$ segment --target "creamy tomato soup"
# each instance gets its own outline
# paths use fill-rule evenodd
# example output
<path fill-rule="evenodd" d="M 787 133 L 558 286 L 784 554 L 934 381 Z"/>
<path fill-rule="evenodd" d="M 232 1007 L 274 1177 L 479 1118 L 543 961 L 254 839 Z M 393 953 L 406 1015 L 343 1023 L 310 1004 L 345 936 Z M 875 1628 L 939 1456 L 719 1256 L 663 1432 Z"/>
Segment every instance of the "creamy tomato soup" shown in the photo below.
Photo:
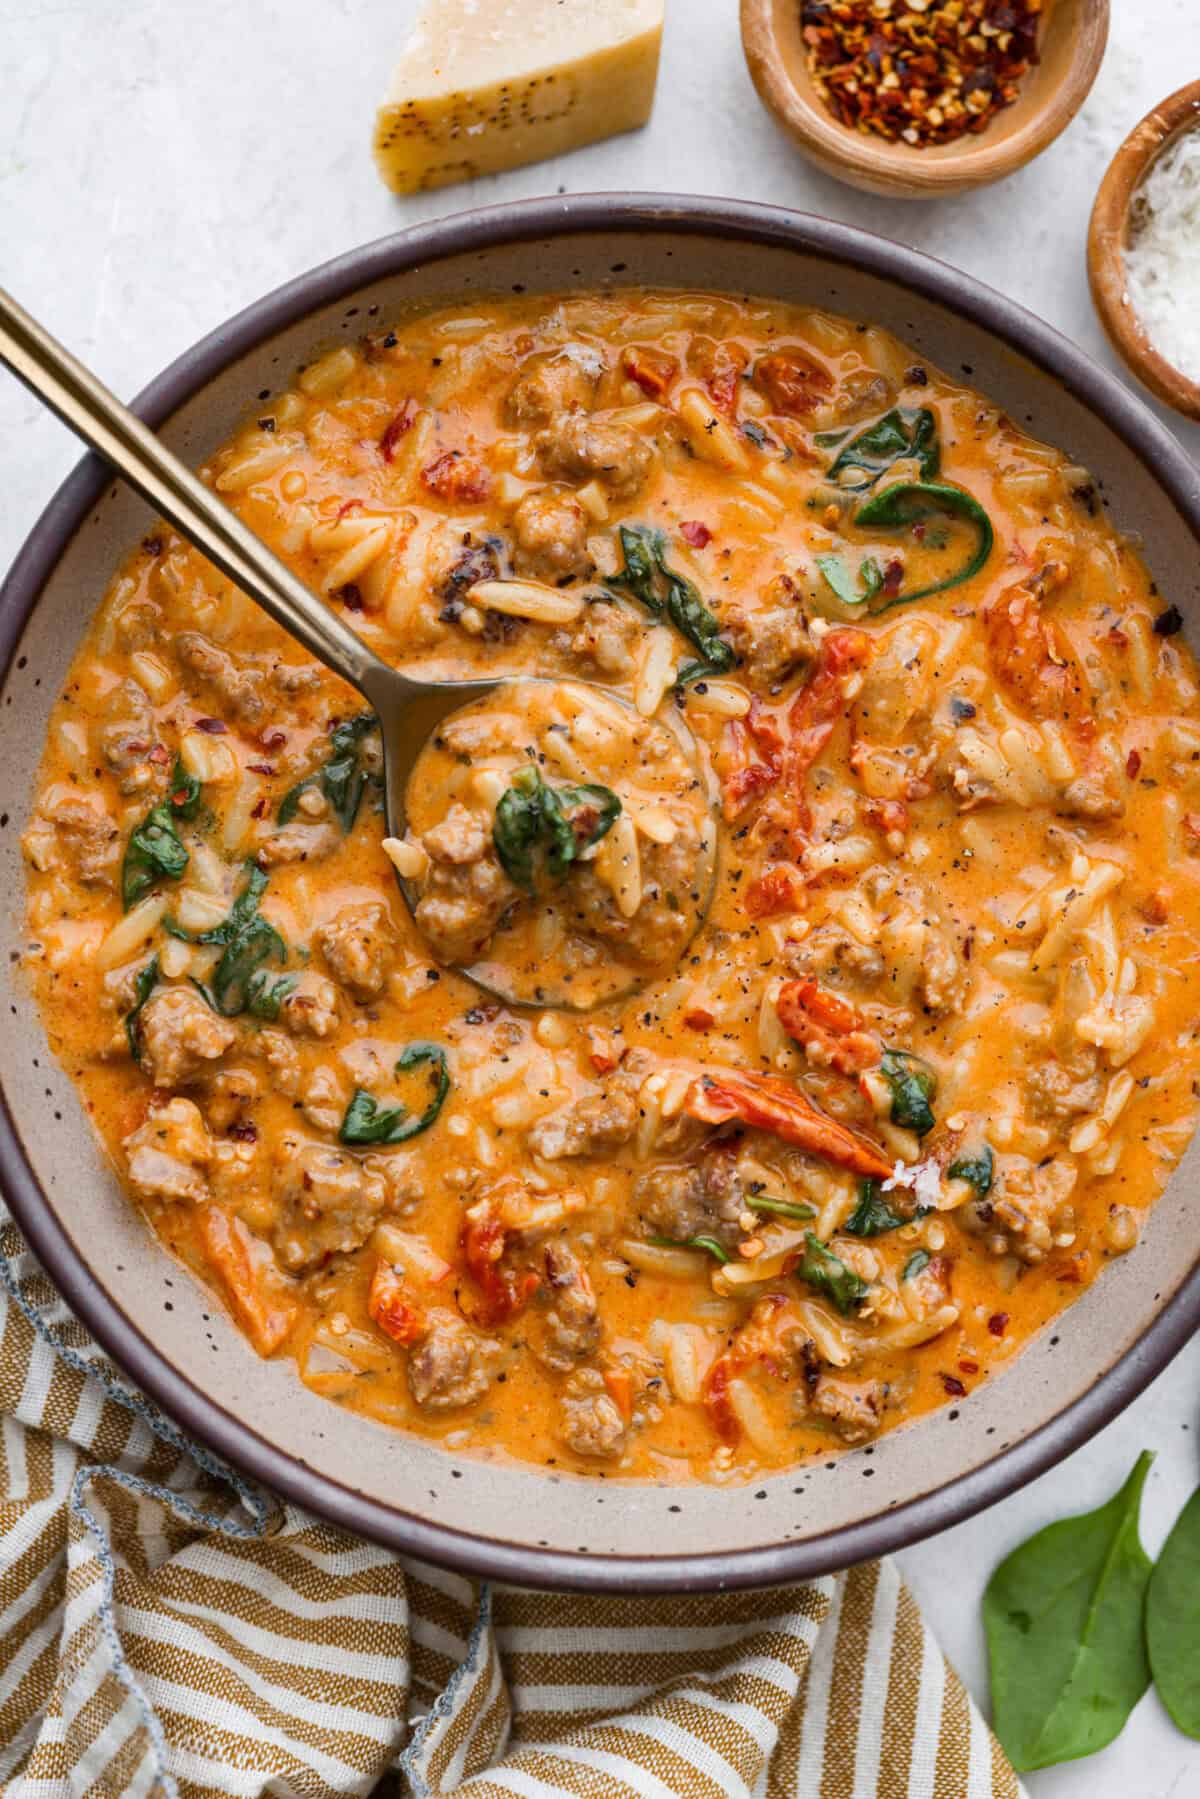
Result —
<path fill-rule="evenodd" d="M 290 1358 L 307 1385 L 373 1417 L 476 1452 L 645 1478 L 733 1480 L 823 1453 L 970 1394 L 1136 1238 L 1193 1127 L 1199 1055 L 1200 706 L 1178 615 L 1104 517 L 1088 474 L 878 329 L 775 303 L 630 291 L 599 298 L 516 299 L 424 315 L 330 352 L 256 409 L 203 473 L 219 493 L 383 658 L 431 677 L 522 676 L 446 722 L 421 756 L 404 838 L 385 838 L 379 734 L 360 702 L 167 529 L 147 537 L 114 579 L 57 701 L 28 832 L 28 968 L 49 1033 L 127 1190 L 163 1243 L 221 1295 L 261 1355 Z M 524 982 L 519 1007 L 471 983 L 463 968 Z M 711 910 L 705 837 L 718 840 Z"/>

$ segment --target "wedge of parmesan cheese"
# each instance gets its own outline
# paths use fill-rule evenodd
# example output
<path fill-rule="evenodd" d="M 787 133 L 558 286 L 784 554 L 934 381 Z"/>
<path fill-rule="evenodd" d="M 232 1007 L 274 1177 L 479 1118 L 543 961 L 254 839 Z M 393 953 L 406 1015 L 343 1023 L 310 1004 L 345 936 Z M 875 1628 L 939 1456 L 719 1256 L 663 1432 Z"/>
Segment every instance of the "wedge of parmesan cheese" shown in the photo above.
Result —
<path fill-rule="evenodd" d="M 398 65 L 377 122 L 375 153 L 384 180 L 399 193 L 441 186 L 543 159 L 646 123 L 653 104 L 665 0 L 429 0 Z"/>

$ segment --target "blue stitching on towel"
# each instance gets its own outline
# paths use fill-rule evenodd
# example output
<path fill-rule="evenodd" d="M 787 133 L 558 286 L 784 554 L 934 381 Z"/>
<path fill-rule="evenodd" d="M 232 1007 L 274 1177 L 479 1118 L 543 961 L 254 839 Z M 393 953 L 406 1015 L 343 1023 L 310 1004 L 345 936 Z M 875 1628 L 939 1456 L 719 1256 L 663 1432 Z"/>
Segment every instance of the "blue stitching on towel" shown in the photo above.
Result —
<path fill-rule="evenodd" d="M 84 1498 L 85 1487 L 94 1480 L 105 1476 L 132 1492 L 163 1502 L 198 1528 L 243 1540 L 258 1540 L 264 1535 L 272 1507 L 266 1497 L 200 1445 L 187 1438 L 142 1395 L 123 1386 L 104 1368 L 61 1341 L 24 1293 L 8 1255 L 0 1247 L 0 1282 L 35 1332 L 60 1359 L 86 1378 L 98 1381 L 107 1396 L 139 1417 L 156 1436 L 182 1453 L 189 1455 L 204 1472 L 230 1486 L 252 1517 L 249 1524 L 207 1513 L 181 1494 L 112 1465 L 88 1465 L 76 1470 L 68 1506 L 82 1520 L 94 1543 L 101 1567 L 103 1594 L 98 1612 L 102 1632 L 108 1645 L 114 1674 L 136 1703 L 150 1743 L 157 1784 L 168 1799 L 178 1799 L 178 1788 L 167 1766 L 167 1746 L 162 1727 L 140 1683 L 125 1658 L 115 1618 L 115 1560 L 104 1529 Z"/>
<path fill-rule="evenodd" d="M 491 1621 L 491 1588 L 485 1581 L 480 1588 L 478 1616 L 470 1634 L 464 1658 L 416 1730 L 408 1746 L 395 1764 L 407 1777 L 412 1787 L 414 1799 L 435 1799 L 434 1792 L 422 1773 L 415 1765 L 415 1757 L 425 1749 L 428 1737 L 434 1728 L 451 1714 L 457 1704 L 461 1686 L 475 1670 L 475 1664 Z"/>

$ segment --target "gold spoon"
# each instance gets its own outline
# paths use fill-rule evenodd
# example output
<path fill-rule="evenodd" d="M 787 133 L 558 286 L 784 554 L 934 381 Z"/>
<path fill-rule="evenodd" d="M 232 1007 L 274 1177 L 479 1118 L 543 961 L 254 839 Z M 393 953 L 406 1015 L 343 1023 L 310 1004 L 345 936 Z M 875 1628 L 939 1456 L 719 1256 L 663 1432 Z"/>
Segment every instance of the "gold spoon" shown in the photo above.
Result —
<path fill-rule="evenodd" d="M 307 650 L 363 696 L 379 720 L 384 756 L 386 821 L 389 836 L 403 838 L 407 827 L 406 800 L 410 776 L 427 740 L 451 714 L 521 677 L 432 682 L 413 678 L 386 664 L 283 564 L 242 521 L 94 376 L 0 287 L 0 361 L 179 532 Z M 511 1004 L 586 1011 L 621 994 L 546 990 L 516 991 L 496 961 L 461 969 L 475 984 Z M 697 880 L 694 934 L 707 913 L 715 881 L 715 834 L 709 822 Z M 687 738 L 693 763 L 699 767 L 695 743 L 681 721 L 674 721 L 676 734 Z M 624 985 L 626 993 L 663 970 L 654 969 Z M 399 882 L 410 910 L 415 904 L 411 883 Z"/>

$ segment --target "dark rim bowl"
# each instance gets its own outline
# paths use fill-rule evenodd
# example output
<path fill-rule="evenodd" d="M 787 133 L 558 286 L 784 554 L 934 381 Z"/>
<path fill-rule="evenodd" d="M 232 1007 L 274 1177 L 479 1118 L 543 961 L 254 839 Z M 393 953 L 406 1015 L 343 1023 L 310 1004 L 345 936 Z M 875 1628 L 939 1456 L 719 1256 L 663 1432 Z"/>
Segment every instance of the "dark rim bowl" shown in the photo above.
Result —
<path fill-rule="evenodd" d="M 526 1585 L 653 1591 L 752 1587 L 812 1576 L 919 1540 L 1002 1498 L 1083 1443 L 1137 1395 L 1190 1337 L 1200 1316 L 1200 1245 L 1189 1195 L 1199 1165 L 1193 1145 L 1156 1206 L 1137 1249 L 1114 1264 L 1006 1370 L 969 1397 L 865 1447 L 736 1489 L 586 1479 L 431 1447 L 317 1397 L 286 1363 L 260 1362 L 207 1294 L 168 1259 L 120 1193 L 97 1150 L 67 1077 L 51 1057 L 16 961 L 23 938 L 19 836 L 51 705 L 80 634 L 118 556 L 149 524 L 148 511 L 88 457 L 63 484 L 31 532 L 0 594 L 7 802 L 0 824 L 0 884 L 7 926 L 8 1034 L 0 1111 L 0 1178 L 6 1200 L 42 1264 L 93 1335 L 174 1421 L 254 1478 L 344 1528 L 437 1563 Z M 388 315 L 482 292 L 586 290 L 632 283 L 780 296 L 875 321 L 994 398 L 1013 418 L 1089 467 L 1118 525 L 1143 532 L 1152 572 L 1190 626 L 1200 622 L 1200 474 L 1144 403 L 1045 324 L 962 273 L 907 249 L 834 222 L 738 201 L 670 196 L 593 195 L 528 202 L 458 215 L 370 244 L 290 282 L 208 336 L 149 385 L 135 409 L 193 464 L 223 440 L 255 393 L 275 388 L 317 349 Z"/>

